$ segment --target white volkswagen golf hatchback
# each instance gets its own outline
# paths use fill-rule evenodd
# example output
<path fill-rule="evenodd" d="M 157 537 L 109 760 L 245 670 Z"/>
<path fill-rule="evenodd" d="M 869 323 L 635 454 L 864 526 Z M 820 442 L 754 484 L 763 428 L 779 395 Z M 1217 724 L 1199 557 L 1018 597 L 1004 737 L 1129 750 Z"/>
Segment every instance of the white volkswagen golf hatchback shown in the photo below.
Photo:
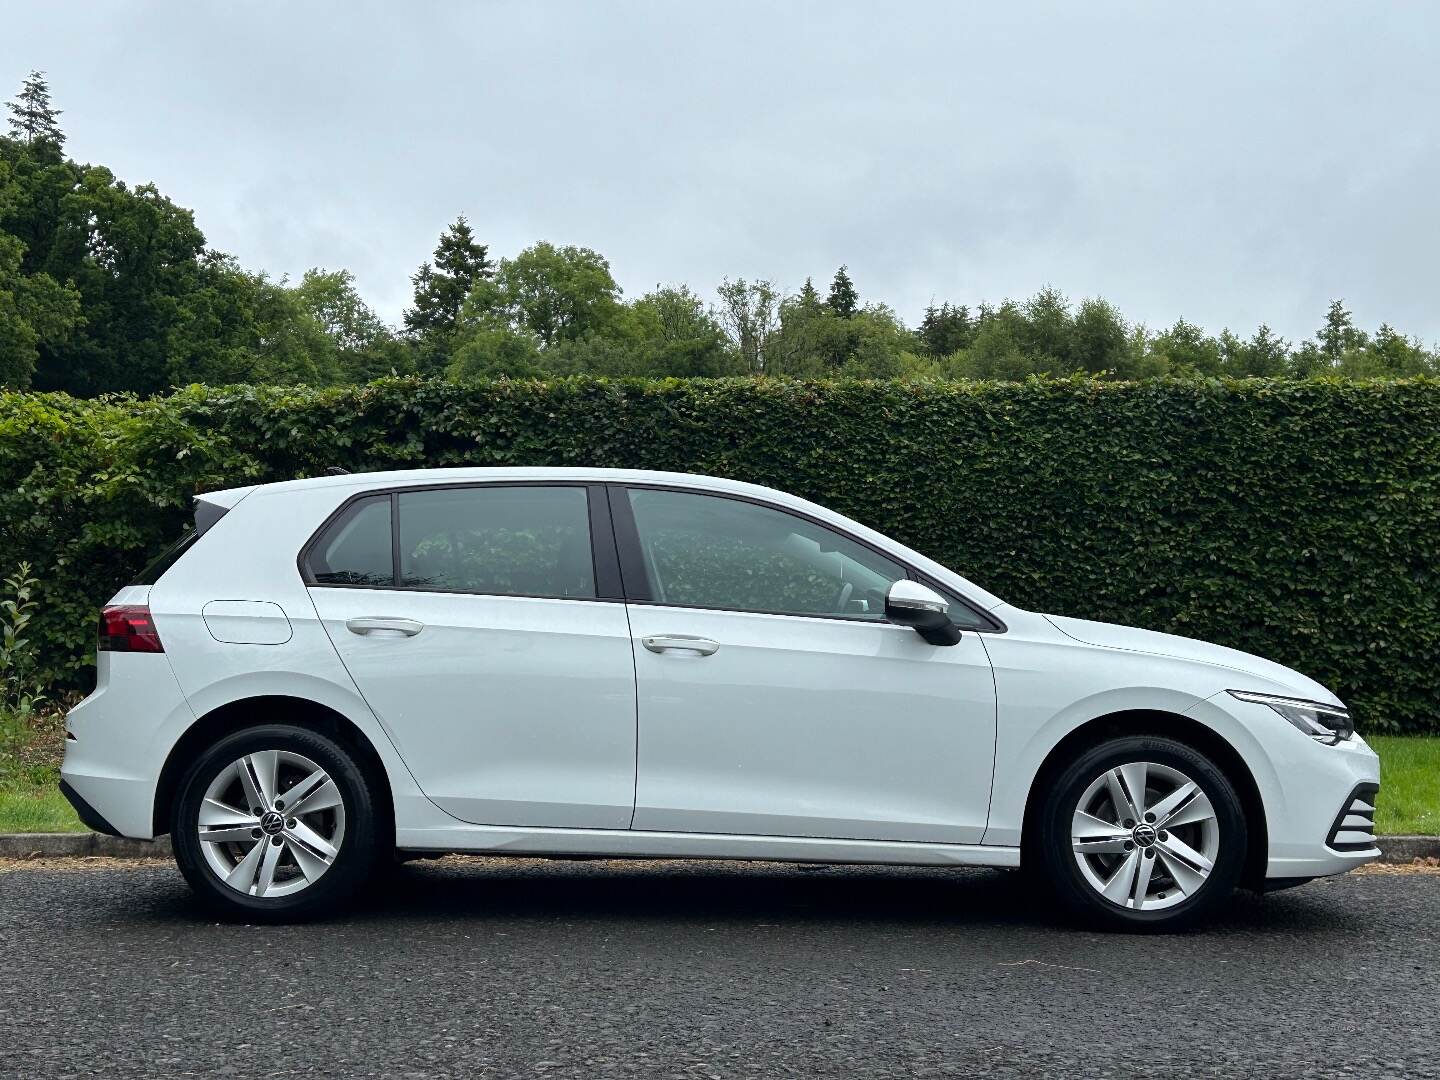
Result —
<path fill-rule="evenodd" d="M 1348 870 L 1378 856 L 1372 830 L 1379 766 L 1338 697 L 1302 674 L 1252 655 L 1179 637 L 1019 610 L 943 566 L 848 518 L 780 491 L 705 476 L 591 469 L 471 469 L 342 475 L 215 492 L 198 499 L 194 530 L 111 601 L 101 616 L 97 690 L 69 713 L 62 789 L 91 828 L 139 839 L 169 833 L 181 871 L 203 898 L 246 918 L 293 918 L 332 908 L 385 862 L 424 852 L 758 859 L 1026 868 L 1068 907 L 1113 925 L 1155 929 L 1193 922 L 1242 884 L 1262 890 Z"/>

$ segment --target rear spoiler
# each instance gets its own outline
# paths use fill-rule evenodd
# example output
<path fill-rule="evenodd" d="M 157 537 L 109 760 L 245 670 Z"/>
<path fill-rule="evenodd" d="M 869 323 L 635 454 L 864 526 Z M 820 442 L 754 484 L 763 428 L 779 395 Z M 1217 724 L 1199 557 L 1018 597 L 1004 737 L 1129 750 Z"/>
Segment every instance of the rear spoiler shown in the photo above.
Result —
<path fill-rule="evenodd" d="M 195 532 L 197 537 L 203 534 L 240 501 L 255 490 L 256 485 L 245 487 L 228 489 L 203 494 L 195 497 Z"/>

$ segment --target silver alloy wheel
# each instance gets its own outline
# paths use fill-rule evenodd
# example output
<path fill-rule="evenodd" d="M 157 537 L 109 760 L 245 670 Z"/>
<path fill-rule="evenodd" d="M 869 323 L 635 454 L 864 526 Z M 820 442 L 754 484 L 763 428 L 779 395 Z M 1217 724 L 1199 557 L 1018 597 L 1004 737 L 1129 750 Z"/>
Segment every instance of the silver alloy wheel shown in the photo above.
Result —
<path fill-rule="evenodd" d="M 317 880 L 329 869 L 340 850 L 345 830 L 345 811 L 340 791 L 328 773 L 308 757 L 288 750 L 269 750 L 253 752 L 231 763 L 216 776 L 207 789 L 198 814 L 197 833 L 205 859 L 211 870 L 233 890 L 256 897 L 273 898 L 297 893 Z"/>
<path fill-rule="evenodd" d="M 1203 887 L 1214 867 L 1220 844 L 1219 827 L 1214 808 L 1198 784 L 1174 767 L 1150 762 L 1133 762 L 1105 771 L 1090 784 L 1079 799 L 1072 823 L 1072 848 L 1083 877 L 1106 900 L 1124 908 L 1149 911 L 1166 908 L 1182 902 Z"/>

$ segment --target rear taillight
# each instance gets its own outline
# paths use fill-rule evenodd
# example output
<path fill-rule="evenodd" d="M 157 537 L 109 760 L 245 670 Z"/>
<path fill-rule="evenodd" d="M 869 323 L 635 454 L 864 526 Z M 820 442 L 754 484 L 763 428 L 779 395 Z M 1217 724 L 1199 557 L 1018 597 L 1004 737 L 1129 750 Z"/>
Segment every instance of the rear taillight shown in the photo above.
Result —
<path fill-rule="evenodd" d="M 112 605 L 104 608 L 100 614 L 98 648 L 102 651 L 117 651 L 161 653 L 164 649 L 148 608 L 144 605 Z"/>

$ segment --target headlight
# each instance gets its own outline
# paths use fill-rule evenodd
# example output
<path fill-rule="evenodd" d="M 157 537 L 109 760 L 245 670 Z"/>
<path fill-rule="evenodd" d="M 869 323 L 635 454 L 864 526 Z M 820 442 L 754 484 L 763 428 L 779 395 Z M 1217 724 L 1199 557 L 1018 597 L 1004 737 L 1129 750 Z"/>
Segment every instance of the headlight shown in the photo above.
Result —
<path fill-rule="evenodd" d="M 1349 711 L 1345 707 L 1248 691 L 1230 690 L 1230 694 L 1240 700 L 1267 705 L 1301 731 L 1322 744 L 1333 745 L 1354 735 L 1354 724 Z"/>

